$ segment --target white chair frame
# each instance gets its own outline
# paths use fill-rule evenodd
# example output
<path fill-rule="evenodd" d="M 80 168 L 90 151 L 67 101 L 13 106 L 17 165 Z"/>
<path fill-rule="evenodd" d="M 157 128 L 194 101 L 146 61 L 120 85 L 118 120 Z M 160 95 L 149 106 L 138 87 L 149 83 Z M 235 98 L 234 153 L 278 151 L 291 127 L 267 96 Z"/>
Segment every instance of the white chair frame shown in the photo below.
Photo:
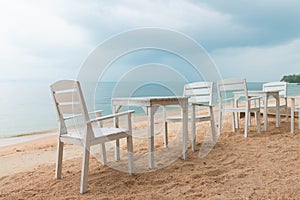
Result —
<path fill-rule="evenodd" d="M 228 112 L 232 113 L 232 131 L 234 132 L 236 131 L 235 120 L 235 116 L 239 113 L 244 112 L 245 114 L 245 118 L 244 137 L 246 138 L 248 135 L 248 127 L 249 123 L 250 113 L 251 112 L 255 113 L 256 123 L 257 123 L 258 133 L 261 133 L 260 118 L 260 97 L 255 97 L 249 98 L 248 95 L 248 91 L 246 81 L 244 78 L 232 78 L 230 79 L 226 79 L 217 81 L 217 88 L 219 103 L 218 129 L 218 134 L 220 135 L 222 127 L 222 120 L 223 112 L 224 114 Z M 242 92 L 244 97 L 245 97 L 245 107 L 237 107 L 235 102 L 233 98 L 224 98 L 224 93 L 226 93 L 227 92 Z M 231 103 L 230 107 L 223 105 L 227 101 L 231 102 Z M 254 103 L 256 104 L 254 107 L 252 107 Z"/>
<path fill-rule="evenodd" d="M 271 82 L 263 84 L 263 91 L 279 91 L 280 98 L 283 98 L 284 102 L 282 105 L 280 101 L 280 108 L 284 108 L 285 109 L 286 121 L 288 121 L 289 113 L 288 114 L 287 103 L 287 83 L 285 82 Z M 268 108 L 275 108 L 276 106 L 276 104 L 268 104 Z M 263 105 L 260 106 L 263 107 Z M 265 103 L 264 101 L 263 104 Z"/>
<path fill-rule="evenodd" d="M 58 117 L 59 126 L 58 141 L 57 152 L 56 171 L 55 178 L 60 180 L 62 172 L 62 164 L 64 143 L 69 143 L 83 147 L 82 168 L 80 186 L 80 193 L 84 194 L 87 190 L 90 147 L 93 145 L 101 144 L 100 150 L 102 154 L 103 164 L 106 165 L 106 160 L 105 143 L 113 140 L 117 141 L 122 138 L 127 138 L 128 160 L 128 170 L 130 175 L 134 173 L 133 160 L 132 126 L 131 123 L 131 115 L 134 111 L 121 112 L 116 114 L 99 117 L 100 111 L 92 112 L 97 114 L 98 117 L 91 120 L 88 112 L 80 84 L 78 81 L 70 80 L 62 80 L 57 82 L 56 82 L 50 86 L 54 102 Z M 122 116 L 127 116 L 127 125 L 126 129 L 116 128 L 103 128 L 101 124 L 104 120 L 115 119 Z M 79 117 L 83 118 L 83 123 L 82 132 L 69 130 L 68 129 L 65 122 L 67 120 L 73 119 Z M 93 126 L 92 124 L 97 125 L 98 122 L 98 127 Z"/>
<path fill-rule="evenodd" d="M 184 87 L 183 96 L 188 97 L 189 97 L 189 103 L 191 106 L 192 110 L 191 115 L 189 118 L 190 122 L 191 120 L 192 130 L 192 151 L 195 151 L 196 143 L 196 123 L 199 122 L 210 121 L 211 125 L 212 137 L 213 142 L 215 143 L 216 141 L 216 134 L 214 121 L 213 104 L 212 106 L 213 98 L 213 82 L 195 82 L 193 83 L 185 84 Z M 168 127 L 168 123 L 171 122 L 178 122 L 182 120 L 181 116 L 171 116 L 167 117 L 165 113 L 165 138 L 167 137 Z M 196 113 L 197 107 L 208 108 L 208 115 L 206 116 L 196 115 Z M 165 141 L 167 141 L 166 138 Z"/>
<path fill-rule="evenodd" d="M 298 112 L 298 129 L 300 129 L 300 118 L 299 120 L 300 116 L 300 96 L 296 96 L 298 97 L 291 97 L 291 133 L 294 133 L 295 129 L 294 125 L 295 121 L 295 113 Z M 295 103 L 297 103 L 294 101 L 298 100 L 298 103 L 296 107 Z"/>

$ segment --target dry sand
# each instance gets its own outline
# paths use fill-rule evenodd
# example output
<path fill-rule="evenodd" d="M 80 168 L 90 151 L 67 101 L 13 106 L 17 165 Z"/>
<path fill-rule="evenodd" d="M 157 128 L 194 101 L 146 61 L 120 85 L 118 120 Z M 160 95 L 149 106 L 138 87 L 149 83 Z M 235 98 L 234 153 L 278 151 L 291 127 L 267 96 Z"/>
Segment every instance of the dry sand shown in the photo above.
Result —
<path fill-rule="evenodd" d="M 209 154 L 203 158 L 199 158 L 199 150 L 204 139 L 203 135 L 207 125 L 199 124 L 197 132 L 197 152 L 192 152 L 190 146 L 188 150 L 188 157 L 185 161 L 180 158 L 168 165 L 146 173 L 137 173 L 133 176 L 129 176 L 126 172 L 119 171 L 100 164 L 93 156 L 90 160 L 88 188 L 88 192 L 82 196 L 79 192 L 79 186 L 81 166 L 80 148 L 72 145 L 67 145 L 63 165 L 63 175 L 61 180 L 54 180 L 55 169 L 56 137 L 52 135 L 27 142 L 12 145 L 0 148 L 0 199 L 184 199 L 300 199 L 300 132 L 297 128 L 295 135 L 290 133 L 290 123 L 281 118 L 281 127 L 276 129 L 274 118 L 269 117 L 269 131 L 259 135 L 256 131 L 256 125 L 251 125 L 248 139 L 243 138 L 243 127 L 235 133 L 231 133 L 231 124 L 227 123 L 217 143 Z M 134 140 L 135 158 L 147 154 L 146 140 Z M 155 140 L 155 149 L 164 149 L 162 134 L 158 134 Z M 127 164 L 127 158 L 125 154 L 120 163 L 126 170 Z M 157 166 L 162 156 L 156 154 L 155 161 Z M 179 134 L 179 130 L 171 130 L 170 139 L 175 134 Z M 136 167 L 141 170 L 143 166 L 135 161 Z M 178 125 L 173 124 L 173 129 L 177 129 Z M 148 159 L 142 159 L 145 165 Z M 119 162 L 109 161 L 113 165 Z M 177 150 L 182 150 L 179 144 Z"/>

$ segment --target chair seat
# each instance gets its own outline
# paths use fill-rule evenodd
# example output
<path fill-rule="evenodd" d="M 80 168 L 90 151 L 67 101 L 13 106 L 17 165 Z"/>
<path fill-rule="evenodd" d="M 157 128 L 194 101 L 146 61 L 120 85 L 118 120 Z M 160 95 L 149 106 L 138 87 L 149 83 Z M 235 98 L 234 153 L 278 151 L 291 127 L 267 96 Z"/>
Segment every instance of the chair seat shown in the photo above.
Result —
<path fill-rule="evenodd" d="M 247 109 L 243 107 L 240 107 L 236 108 L 223 108 L 223 111 L 228 112 L 245 112 L 246 110 Z M 258 111 L 261 109 L 258 107 L 253 107 L 249 109 L 249 112 L 252 112 L 255 111 L 253 112 Z"/>
<path fill-rule="evenodd" d="M 195 118 L 196 122 L 205 121 L 207 121 L 211 119 L 211 116 L 209 115 L 202 115 L 200 116 L 196 116 Z M 182 117 L 180 116 L 170 116 L 172 117 L 168 117 L 167 120 L 168 121 L 176 122 L 177 121 L 181 121 L 182 119 Z M 188 120 L 191 120 L 191 116 L 190 117 L 189 115 Z"/>
<path fill-rule="evenodd" d="M 276 107 L 276 103 L 268 103 L 268 107 Z M 280 107 L 284 107 L 287 105 L 285 104 L 280 104 Z M 264 104 L 259 105 L 261 106 L 262 109 L 264 106 Z"/>
<path fill-rule="evenodd" d="M 100 143 L 106 142 L 120 138 L 124 138 L 128 136 L 127 133 L 129 132 L 125 130 L 120 128 L 108 128 L 104 127 L 106 128 L 93 128 L 95 138 L 91 141 L 91 144 L 95 144 Z M 67 142 L 79 145 L 82 145 L 83 137 L 82 139 L 83 131 L 85 130 L 81 129 L 80 131 L 71 131 L 66 134 L 62 134 L 61 136 L 61 140 Z"/>

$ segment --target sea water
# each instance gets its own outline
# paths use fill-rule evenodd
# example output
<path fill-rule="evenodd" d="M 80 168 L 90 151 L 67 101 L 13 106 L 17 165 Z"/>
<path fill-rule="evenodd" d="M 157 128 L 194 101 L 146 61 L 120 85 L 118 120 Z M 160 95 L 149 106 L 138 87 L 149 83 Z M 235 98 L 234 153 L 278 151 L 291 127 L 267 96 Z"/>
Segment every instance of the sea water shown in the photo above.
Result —
<path fill-rule="evenodd" d="M 25 81 L 21 82 L 13 81 L 7 81 L 5 82 L 0 82 L 0 89 L 1 93 L 0 98 L 0 138 L 45 131 L 57 129 L 57 117 L 50 90 L 50 82 L 44 81 Z M 183 89 L 183 83 L 178 83 L 174 82 L 170 83 L 165 83 L 164 86 L 152 83 L 143 85 L 132 82 L 124 84 L 126 92 L 126 87 L 135 89 L 131 94 L 131 96 L 171 96 L 182 95 Z M 95 91 L 95 104 L 92 108 L 105 110 L 104 114 L 110 114 L 112 109 L 111 106 L 111 97 L 117 97 L 122 95 L 122 92 L 115 94 L 116 83 L 112 82 L 103 82 L 105 83 L 100 83 Z M 300 95 L 300 85 L 292 84 L 288 84 L 288 96 Z M 248 90 L 261 90 L 263 82 L 248 82 Z M 142 108 L 134 107 L 136 114 L 143 113 Z M 216 102 L 217 95 L 215 93 L 214 97 Z"/>

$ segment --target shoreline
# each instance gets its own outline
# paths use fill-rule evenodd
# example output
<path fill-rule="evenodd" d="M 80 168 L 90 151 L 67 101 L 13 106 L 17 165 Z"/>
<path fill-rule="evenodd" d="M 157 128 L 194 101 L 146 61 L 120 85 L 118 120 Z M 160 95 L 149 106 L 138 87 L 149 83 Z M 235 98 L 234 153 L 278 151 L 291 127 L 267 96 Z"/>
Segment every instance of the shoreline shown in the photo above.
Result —
<path fill-rule="evenodd" d="M 19 143 L 24 143 L 39 139 L 47 137 L 56 135 L 57 133 L 57 131 L 53 130 L 54 131 L 49 131 L 37 132 L 30 134 L 26 134 L 15 136 L 13 136 L 5 138 L 0 138 L 0 147 L 4 147 L 12 145 L 21 144 Z"/>

